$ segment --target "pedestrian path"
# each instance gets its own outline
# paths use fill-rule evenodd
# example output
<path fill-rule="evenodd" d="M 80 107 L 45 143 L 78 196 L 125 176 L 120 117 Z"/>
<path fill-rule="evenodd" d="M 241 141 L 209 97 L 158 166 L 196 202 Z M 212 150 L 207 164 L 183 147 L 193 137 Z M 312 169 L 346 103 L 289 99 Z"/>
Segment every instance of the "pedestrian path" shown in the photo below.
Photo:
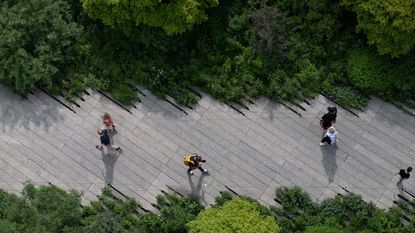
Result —
<path fill-rule="evenodd" d="M 152 209 L 157 195 L 171 187 L 179 192 L 199 199 L 205 206 L 213 203 L 216 196 L 227 187 L 238 193 L 259 199 L 262 203 L 276 205 L 273 199 L 276 187 L 299 185 L 318 201 L 348 190 L 362 195 L 366 201 L 372 201 L 382 208 L 390 207 L 395 199 L 398 192 L 393 175 L 398 169 L 414 166 L 415 154 L 415 118 L 389 104 L 373 97 L 363 112 L 358 112 L 358 117 L 339 106 L 336 126 L 340 142 L 334 146 L 319 147 L 321 132 L 318 121 L 326 111 L 327 106 L 336 106 L 331 101 L 320 95 L 297 106 L 290 106 L 273 103 L 263 97 L 255 100 L 246 107 L 223 104 L 200 91 L 201 98 L 197 106 L 192 108 L 175 106 L 174 102 L 158 99 L 146 90 L 140 92 L 141 101 L 126 109 L 99 93 L 89 90 L 76 100 L 77 106 L 58 96 L 53 98 L 43 91 L 31 94 L 24 99 L 12 93 L 5 86 L 0 86 L 0 188 L 16 193 L 20 192 L 26 179 L 36 184 L 53 184 L 66 189 L 74 189 L 83 192 L 82 199 L 84 203 L 94 200 L 104 186 L 109 183 L 127 196 L 135 197 L 145 209 Z M 100 116 L 105 111 L 112 115 L 118 133 L 114 137 L 115 144 L 125 147 L 121 154 L 114 151 L 100 151 L 95 148 L 99 141 L 95 127 L 102 127 Z M 188 176 L 182 161 L 184 153 L 198 152 L 208 162 L 203 166 L 209 170 L 209 175 L 201 175 L 197 169 L 194 176 Z M 415 178 L 411 177 L 404 185 L 415 193 Z"/>

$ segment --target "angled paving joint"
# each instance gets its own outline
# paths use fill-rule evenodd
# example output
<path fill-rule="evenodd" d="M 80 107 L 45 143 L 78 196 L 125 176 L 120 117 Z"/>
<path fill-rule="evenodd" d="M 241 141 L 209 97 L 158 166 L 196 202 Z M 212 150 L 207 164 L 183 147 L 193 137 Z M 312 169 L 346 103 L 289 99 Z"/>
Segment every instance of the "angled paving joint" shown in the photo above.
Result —
<path fill-rule="evenodd" d="M 240 196 L 237 192 L 231 189 L 230 187 L 226 186 L 225 187 L 225 188 L 235 195 L 238 196 Z"/>
<path fill-rule="evenodd" d="M 108 99 L 110 100 L 117 105 L 131 114 L 133 113 L 123 105 L 117 101 L 106 94 L 100 91 L 97 92 L 104 96 Z M 134 107 L 136 108 L 135 105 Z"/>
<path fill-rule="evenodd" d="M 296 102 L 292 101 L 289 102 L 291 103 L 297 107 L 304 111 L 306 111 L 306 109 Z"/>
<path fill-rule="evenodd" d="M 293 112 L 301 117 L 302 117 L 301 113 L 298 112 L 286 104 L 280 101 L 277 102 L 279 103 Z"/>
<path fill-rule="evenodd" d="M 123 197 L 129 199 L 129 197 L 127 196 L 119 190 L 109 183 L 107 183 L 108 188 L 109 187 L 113 190 L 119 194 Z M 146 209 L 139 204 L 139 208 L 143 211 L 147 213 L 150 212 L 150 211 Z M 135 214 L 140 214 L 136 211 L 133 211 L 137 213 Z M 152 203 L 151 203 L 152 205 L 154 204 Z"/>
<path fill-rule="evenodd" d="M 186 111 L 179 106 L 174 103 L 168 99 L 167 98 L 163 98 L 164 100 L 174 106 L 174 107 L 187 115 L 189 115 Z"/>
<path fill-rule="evenodd" d="M 42 89 L 40 90 L 45 93 L 45 94 L 49 96 L 56 101 L 71 111 L 76 114 L 77 114 L 76 111 L 66 104 L 54 96 L 48 93 L 46 90 Z"/>
<path fill-rule="evenodd" d="M 166 185 L 168 189 L 172 191 L 181 197 L 184 197 L 184 195 L 183 195 L 171 187 L 167 185 Z M 162 193 L 167 193 L 163 190 L 161 190 Z"/>
<path fill-rule="evenodd" d="M 244 116 L 245 116 L 245 114 L 237 108 L 231 104 L 225 101 L 224 103 L 229 106 L 229 107 L 233 109 Z"/>

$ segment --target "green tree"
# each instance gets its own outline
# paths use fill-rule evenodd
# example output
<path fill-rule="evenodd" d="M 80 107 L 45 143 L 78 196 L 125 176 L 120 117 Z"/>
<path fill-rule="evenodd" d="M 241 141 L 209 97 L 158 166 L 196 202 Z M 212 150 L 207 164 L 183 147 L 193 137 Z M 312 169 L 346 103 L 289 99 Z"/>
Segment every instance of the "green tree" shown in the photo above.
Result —
<path fill-rule="evenodd" d="M 138 223 L 136 211 L 140 205 L 135 200 L 131 198 L 123 200 L 115 197 L 108 188 L 103 188 L 102 193 L 96 201 L 92 201 L 90 205 L 83 208 L 83 232 L 104 233 L 110 232 L 113 233 L 121 233 L 138 232 Z"/>
<path fill-rule="evenodd" d="M 92 18 L 101 20 L 105 25 L 109 25 L 115 28 L 121 27 L 129 31 L 131 27 L 140 24 L 159 27 L 163 28 L 168 34 L 175 34 L 187 31 L 193 27 L 193 25 L 200 23 L 206 20 L 207 16 L 205 13 L 205 9 L 218 5 L 218 0 L 178 0 L 174 1 L 166 0 L 118 0 L 114 1 L 108 0 L 82 0 L 84 9 Z"/>
<path fill-rule="evenodd" d="M 380 1 L 376 0 L 342 0 L 343 4 L 350 7 L 357 15 L 357 30 L 365 33 L 369 44 L 376 46 L 380 54 L 389 54 L 393 57 L 396 57 L 407 54 L 415 45 L 415 0 L 407 0 L 403 1 L 399 0 L 384 0 Z"/>
<path fill-rule="evenodd" d="M 327 226 L 311 226 L 313 227 L 308 227 L 304 233 L 343 233 L 343 231 L 333 227 Z"/>
<path fill-rule="evenodd" d="M 260 206 L 253 202 L 240 198 L 236 198 L 223 204 L 223 206 L 217 207 L 213 207 L 201 212 L 198 216 L 196 220 L 191 221 L 186 225 L 189 233 L 232 233 L 230 232 L 249 233 L 255 232 L 258 233 L 276 233 L 280 231 L 272 216 L 261 215 Z"/>
<path fill-rule="evenodd" d="M 38 87 L 44 87 L 51 88 L 55 83 L 60 83 L 65 76 L 64 73 L 72 58 L 71 48 L 78 39 L 82 28 L 73 22 L 69 6 L 67 2 L 60 0 L 19 0 L 17 1 L 2 1 L 0 7 L 0 82 L 4 83 L 20 94 L 24 94 L 31 89 Z"/>
<path fill-rule="evenodd" d="M 5 192 L 0 189 L 0 201 L 1 205 L 0 212 L 0 232 L 11 233 L 19 232 L 26 233 L 70 233 L 80 232 L 82 213 L 80 205 L 80 196 L 76 191 L 66 192 L 55 186 L 44 186 L 36 187 L 29 183 L 24 188 L 21 197 L 11 194 Z"/>
<path fill-rule="evenodd" d="M 140 216 L 139 227 L 140 225 L 140 232 L 147 233 L 158 233 L 162 232 L 167 233 L 187 233 L 185 226 L 187 222 L 195 219 L 197 215 L 203 208 L 200 204 L 192 200 L 183 197 L 179 197 L 174 194 L 165 193 L 162 195 L 157 196 L 157 205 L 161 207 L 159 216 L 153 213 L 144 214 Z"/>

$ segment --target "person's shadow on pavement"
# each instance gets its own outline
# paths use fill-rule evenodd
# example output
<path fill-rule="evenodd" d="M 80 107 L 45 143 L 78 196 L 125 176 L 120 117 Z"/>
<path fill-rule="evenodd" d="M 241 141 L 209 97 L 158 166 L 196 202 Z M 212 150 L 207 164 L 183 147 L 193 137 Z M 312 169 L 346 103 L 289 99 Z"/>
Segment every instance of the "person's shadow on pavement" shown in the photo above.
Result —
<path fill-rule="evenodd" d="M 191 176 L 188 172 L 188 179 L 191 190 L 191 192 L 189 195 L 189 199 L 196 201 L 202 204 L 203 203 L 207 204 L 206 203 L 204 195 L 204 191 L 202 187 L 202 184 L 204 177 L 208 175 L 207 173 L 203 173 L 201 174 L 197 183 L 196 186 L 194 184 L 192 178 L 192 174 Z"/>
<path fill-rule="evenodd" d="M 337 146 L 335 143 L 334 145 L 330 145 L 322 146 L 320 148 L 322 155 L 322 161 L 326 176 L 328 177 L 328 182 L 330 183 L 334 181 L 335 174 L 337 170 L 336 156 Z"/>
<path fill-rule="evenodd" d="M 108 148 L 104 148 L 106 149 L 101 150 L 102 158 L 103 161 L 105 166 L 105 172 L 103 172 L 104 179 L 106 184 L 112 184 L 113 180 L 113 176 L 115 164 L 119 156 L 121 155 L 122 151 L 120 152 L 116 152 L 118 151 Z"/>

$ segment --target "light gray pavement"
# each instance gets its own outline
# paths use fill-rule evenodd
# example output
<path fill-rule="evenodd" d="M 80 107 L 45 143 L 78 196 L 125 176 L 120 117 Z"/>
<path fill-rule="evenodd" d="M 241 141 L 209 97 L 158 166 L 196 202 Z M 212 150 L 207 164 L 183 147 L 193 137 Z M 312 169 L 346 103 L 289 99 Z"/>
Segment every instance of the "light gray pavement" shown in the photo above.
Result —
<path fill-rule="evenodd" d="M 322 132 L 319 126 L 319 120 L 326 111 L 327 106 L 335 105 L 321 95 L 309 100 L 310 104 L 300 103 L 306 110 L 291 106 L 304 117 L 299 116 L 286 107 L 261 98 L 248 106 L 249 110 L 240 108 L 244 115 L 204 94 L 194 109 L 184 108 L 188 115 L 166 101 L 158 99 L 143 89 L 146 96 L 141 95 L 141 101 L 130 108 L 131 114 L 100 94 L 89 90 L 90 95 L 83 94 L 84 101 L 76 100 L 80 107 L 72 105 L 61 98 L 56 97 L 71 106 L 76 113 L 71 111 L 43 92 L 38 92 L 24 100 L 0 85 L 0 188 L 16 193 L 20 192 L 26 179 L 36 184 L 52 183 L 65 189 L 74 189 L 83 192 L 83 203 L 94 200 L 106 183 L 110 183 L 126 195 L 136 198 L 144 208 L 151 209 L 157 195 L 168 186 L 199 199 L 206 205 L 213 203 L 216 196 L 227 186 L 238 193 L 256 198 L 264 203 L 275 205 L 273 200 L 275 189 L 280 186 L 300 185 L 317 201 L 344 192 L 343 187 L 362 196 L 367 201 L 372 201 L 382 208 L 390 207 L 398 192 L 393 175 L 398 169 L 415 165 L 415 119 L 389 104 L 373 97 L 363 112 L 358 112 L 359 118 L 339 107 L 336 126 L 340 142 L 334 146 L 319 147 L 319 142 Z M 118 133 L 113 138 L 115 143 L 124 147 L 122 154 L 109 150 L 99 151 L 95 147 L 99 139 L 96 133 L 96 127 L 102 127 L 100 116 L 105 111 L 112 115 Z M 183 154 L 196 151 L 208 161 L 203 167 L 209 169 L 209 175 L 201 175 L 197 169 L 194 176 L 189 177 L 182 162 Z M 410 178 L 405 184 L 408 189 L 415 192 L 415 178 Z"/>

